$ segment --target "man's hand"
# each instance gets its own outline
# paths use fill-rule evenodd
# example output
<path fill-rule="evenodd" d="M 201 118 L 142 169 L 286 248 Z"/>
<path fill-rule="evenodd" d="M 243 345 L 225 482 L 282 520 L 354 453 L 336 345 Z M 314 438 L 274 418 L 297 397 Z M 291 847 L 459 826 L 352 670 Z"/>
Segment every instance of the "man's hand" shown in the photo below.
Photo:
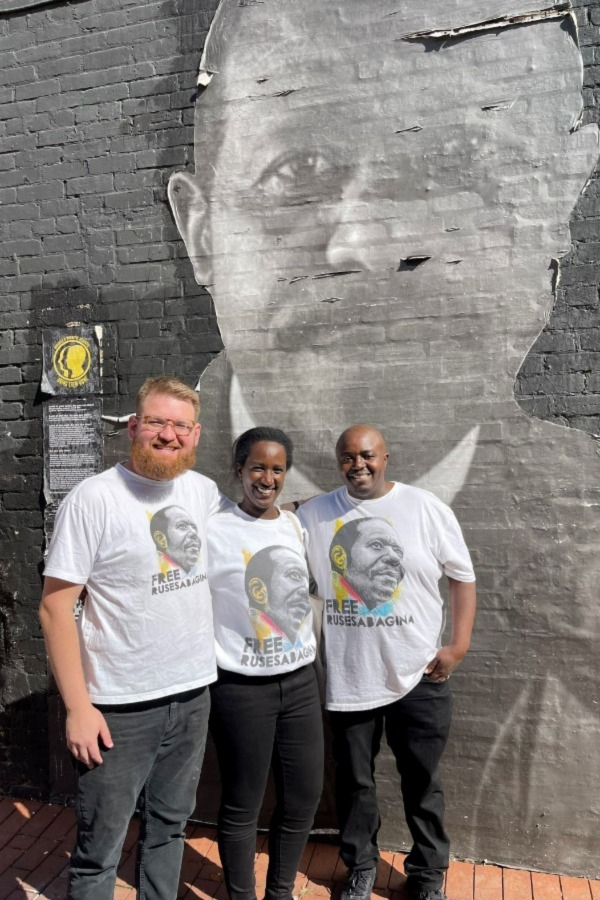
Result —
<path fill-rule="evenodd" d="M 435 681 L 444 681 L 448 679 L 450 675 L 466 655 L 466 651 L 462 652 L 451 644 L 442 647 L 437 651 L 436 655 L 426 668 L 425 673 Z"/>
<path fill-rule="evenodd" d="M 48 655 L 55 678 L 67 711 L 66 734 L 68 748 L 75 758 L 90 768 L 103 763 L 99 741 L 108 749 L 113 746 L 109 729 L 103 716 L 92 704 L 86 686 L 81 657 L 79 638 L 73 611 L 75 603 L 85 585 L 69 582 L 49 576 L 45 578 L 42 601 L 40 605 L 40 619 L 44 633 Z"/>
<path fill-rule="evenodd" d="M 101 765 L 103 761 L 100 746 L 100 741 L 104 747 L 110 749 L 113 745 L 109 728 L 102 714 L 90 703 L 88 706 L 67 712 L 66 729 L 66 736 L 68 748 L 75 758 L 91 769 L 96 765 Z"/>
<path fill-rule="evenodd" d="M 476 608 L 476 587 L 475 582 L 461 582 L 449 577 L 449 594 L 452 622 L 452 638 L 450 643 L 440 648 L 425 670 L 425 674 L 429 675 L 436 682 L 445 681 L 464 658 L 469 648 Z"/>

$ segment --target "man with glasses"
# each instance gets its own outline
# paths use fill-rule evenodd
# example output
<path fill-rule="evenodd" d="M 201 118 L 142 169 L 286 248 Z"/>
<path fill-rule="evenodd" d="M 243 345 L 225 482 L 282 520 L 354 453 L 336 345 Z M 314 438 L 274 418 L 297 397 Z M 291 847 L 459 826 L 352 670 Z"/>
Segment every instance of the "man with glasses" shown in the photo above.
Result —
<path fill-rule="evenodd" d="M 208 686 L 216 677 L 210 596 L 206 576 L 206 522 L 220 504 L 216 484 L 193 470 L 200 433 L 198 395 L 175 377 L 162 376 L 147 380 L 139 392 L 136 411 L 128 425 L 131 449 L 129 461 L 84 481 L 70 492 L 59 510 L 46 565 L 44 589 L 40 612 L 50 662 L 67 711 L 66 740 L 79 772 L 77 844 L 71 860 L 69 898 L 113 899 L 118 863 L 128 824 L 139 798 L 142 812 L 136 874 L 137 895 L 150 900 L 176 896 L 186 821 L 193 810 L 207 732 L 209 705 Z M 194 578 L 190 578 L 186 566 L 166 564 L 164 553 L 156 554 L 158 531 L 173 546 L 178 524 L 181 528 L 180 542 L 187 564 L 194 558 Z M 85 586 L 88 594 L 77 622 L 72 609 Z"/>

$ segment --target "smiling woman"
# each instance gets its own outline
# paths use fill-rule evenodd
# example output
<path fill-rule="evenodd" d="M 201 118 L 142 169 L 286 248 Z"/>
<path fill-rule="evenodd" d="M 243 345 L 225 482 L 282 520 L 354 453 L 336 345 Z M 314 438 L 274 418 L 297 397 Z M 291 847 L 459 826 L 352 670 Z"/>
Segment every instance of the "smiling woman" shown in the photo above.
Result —
<path fill-rule="evenodd" d="M 323 743 L 320 705 L 313 663 L 316 651 L 309 594 L 309 580 L 301 529 L 295 519 L 275 505 L 292 462 L 293 448 L 289 437 L 277 428 L 251 428 L 239 437 L 233 448 L 233 465 L 242 486 L 243 499 L 212 518 L 209 533 L 209 579 L 212 597 L 219 679 L 212 687 L 212 728 L 221 772 L 222 794 L 219 816 L 219 848 L 229 895 L 236 900 L 255 900 L 254 858 L 258 818 L 272 762 L 276 793 L 276 807 L 271 820 L 266 895 L 267 900 L 290 900 L 297 870 L 321 793 L 323 770 Z"/>
<path fill-rule="evenodd" d="M 281 444 L 271 441 L 261 441 L 252 445 L 246 458 L 243 463 L 236 462 L 236 469 L 242 484 L 244 496 L 239 508 L 253 517 L 278 518 L 279 512 L 273 504 L 280 493 L 284 482 L 287 465 L 287 455 L 285 447 Z"/>

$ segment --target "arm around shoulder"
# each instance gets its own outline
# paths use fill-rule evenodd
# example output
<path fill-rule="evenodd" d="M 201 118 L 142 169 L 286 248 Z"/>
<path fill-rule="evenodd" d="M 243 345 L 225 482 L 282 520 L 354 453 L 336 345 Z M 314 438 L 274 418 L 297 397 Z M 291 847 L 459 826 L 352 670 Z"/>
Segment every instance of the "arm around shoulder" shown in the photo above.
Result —
<path fill-rule="evenodd" d="M 305 499 L 291 501 L 281 504 L 280 503 L 280 508 L 285 511 L 290 512 L 296 513 L 298 511 L 299 507 L 308 502 L 311 498 L 303 498 Z"/>
<path fill-rule="evenodd" d="M 78 631 L 74 616 L 74 606 L 84 586 L 49 576 L 45 580 L 39 613 L 50 664 L 67 711 L 66 734 L 68 747 L 75 757 L 90 768 L 102 762 L 99 740 L 107 747 L 112 747 L 111 736 L 103 716 L 92 704 L 86 687 L 81 657 Z"/>

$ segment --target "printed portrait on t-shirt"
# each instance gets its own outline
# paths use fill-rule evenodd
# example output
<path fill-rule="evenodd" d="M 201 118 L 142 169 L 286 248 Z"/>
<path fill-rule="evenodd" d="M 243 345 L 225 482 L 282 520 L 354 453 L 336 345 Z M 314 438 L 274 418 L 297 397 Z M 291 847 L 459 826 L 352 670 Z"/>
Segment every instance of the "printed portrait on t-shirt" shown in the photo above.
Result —
<path fill-rule="evenodd" d="M 303 559 L 288 547 L 275 545 L 260 550 L 248 558 L 245 575 L 245 588 L 248 599 L 250 617 L 257 639 L 262 642 L 268 638 L 279 636 L 285 638 L 291 648 L 296 644 L 299 632 L 310 610 L 309 587 L 307 567 Z"/>
<path fill-rule="evenodd" d="M 197 526 L 184 509 L 178 506 L 172 505 L 158 510 L 152 517 L 150 521 L 150 529 L 153 540 L 159 553 L 161 569 L 181 568 L 187 574 L 191 573 L 200 558 L 201 542 Z"/>
<path fill-rule="evenodd" d="M 354 611 L 361 615 L 373 614 L 384 617 L 391 612 L 400 595 L 402 582 L 405 572 L 402 562 L 403 550 L 395 530 L 389 522 L 381 518 L 353 519 L 345 524 L 338 522 L 329 552 L 334 590 L 340 613 L 344 599 L 350 599 L 356 602 Z"/>

